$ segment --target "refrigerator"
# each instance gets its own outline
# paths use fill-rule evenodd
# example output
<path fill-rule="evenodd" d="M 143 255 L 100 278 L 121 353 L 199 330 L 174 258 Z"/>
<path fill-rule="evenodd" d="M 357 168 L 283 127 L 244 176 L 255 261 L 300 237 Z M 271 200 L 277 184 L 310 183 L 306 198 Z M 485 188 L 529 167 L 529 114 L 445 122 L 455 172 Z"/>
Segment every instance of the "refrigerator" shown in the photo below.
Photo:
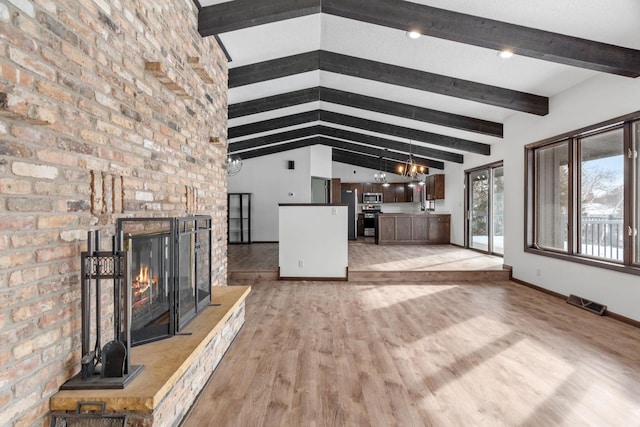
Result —
<path fill-rule="evenodd" d="M 357 194 L 357 190 L 353 189 L 342 189 L 341 192 L 341 203 L 348 205 L 348 240 L 356 240 L 357 236 L 357 205 L 358 201 Z"/>

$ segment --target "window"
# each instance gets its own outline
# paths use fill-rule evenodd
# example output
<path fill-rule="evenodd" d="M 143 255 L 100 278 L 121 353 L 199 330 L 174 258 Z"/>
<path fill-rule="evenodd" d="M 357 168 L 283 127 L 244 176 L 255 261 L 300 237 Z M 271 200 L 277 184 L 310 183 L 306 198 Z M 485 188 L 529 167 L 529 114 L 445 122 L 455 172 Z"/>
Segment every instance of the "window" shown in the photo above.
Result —
<path fill-rule="evenodd" d="M 632 146 L 629 152 L 633 153 L 634 161 L 631 175 L 632 189 L 631 193 L 633 196 L 635 201 L 634 208 L 632 211 L 633 221 L 633 229 L 634 255 L 633 257 L 634 263 L 640 265 L 640 233 L 637 232 L 640 227 L 640 156 L 638 156 L 638 151 L 640 148 L 640 122 L 636 122 L 633 126 Z"/>
<path fill-rule="evenodd" d="M 536 179 L 536 214 L 537 246 L 565 251 L 568 247 L 568 156 L 568 145 L 566 141 L 549 147 L 544 147 L 535 151 Z"/>
<path fill-rule="evenodd" d="M 580 245 L 577 252 L 585 255 L 612 260 L 623 261 L 624 243 L 623 217 L 624 201 L 624 162 L 623 157 L 624 147 L 623 128 L 617 129 L 578 139 L 578 147 L 580 154 L 580 166 L 579 185 L 580 189 L 579 212 L 579 230 Z"/>
<path fill-rule="evenodd" d="M 640 165 L 637 154 L 637 146 L 640 139 L 640 113 L 527 146 L 526 151 L 527 180 L 526 211 L 527 240 L 525 250 L 537 253 L 640 274 L 640 238 L 637 232 L 640 221 L 640 181 L 638 172 Z"/>

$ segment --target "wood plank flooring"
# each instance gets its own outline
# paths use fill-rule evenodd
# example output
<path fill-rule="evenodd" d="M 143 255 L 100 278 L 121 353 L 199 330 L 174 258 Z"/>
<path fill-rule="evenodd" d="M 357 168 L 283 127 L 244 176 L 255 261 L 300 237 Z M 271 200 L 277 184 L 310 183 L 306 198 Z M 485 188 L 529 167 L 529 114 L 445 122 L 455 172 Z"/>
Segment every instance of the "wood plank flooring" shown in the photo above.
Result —
<path fill-rule="evenodd" d="M 497 426 L 640 426 L 640 330 L 606 317 L 599 317 L 545 294 L 508 281 L 467 284 L 376 284 L 337 282 L 266 282 L 254 284 L 246 306 L 246 324 L 212 376 L 184 426 Z"/>
<path fill-rule="evenodd" d="M 371 281 L 396 279 L 400 281 L 466 280 L 489 279 L 503 280 L 509 278 L 509 272 L 503 269 L 503 261 L 502 257 L 492 256 L 451 245 L 375 245 L 372 238 L 361 238 L 349 242 L 349 281 Z M 259 243 L 247 245 L 228 245 L 228 276 L 229 284 L 244 284 L 267 280 L 278 280 L 278 243 Z M 446 272 L 446 274 L 438 274 L 434 272 Z"/>

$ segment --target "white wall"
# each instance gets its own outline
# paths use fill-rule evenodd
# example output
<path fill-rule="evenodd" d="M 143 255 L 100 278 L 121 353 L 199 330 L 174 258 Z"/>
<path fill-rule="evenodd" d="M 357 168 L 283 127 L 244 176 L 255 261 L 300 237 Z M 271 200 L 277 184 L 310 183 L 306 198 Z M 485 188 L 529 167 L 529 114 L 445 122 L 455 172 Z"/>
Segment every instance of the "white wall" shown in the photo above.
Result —
<path fill-rule="evenodd" d="M 279 206 L 279 264 L 281 277 L 312 278 L 346 278 L 348 262 L 348 217 L 347 206 Z"/>
<path fill-rule="evenodd" d="M 252 210 L 251 214 L 252 242 L 271 242 L 278 241 L 278 204 L 283 203 L 309 203 L 311 199 L 311 147 L 307 147 L 252 159 L 243 160 L 243 166 L 240 173 L 228 179 L 228 193 L 244 192 L 252 193 Z M 292 159 L 295 163 L 295 169 L 289 170 L 286 163 Z"/>
<path fill-rule="evenodd" d="M 332 148 L 327 146 L 319 145 L 310 147 L 310 176 L 313 177 L 332 179 Z"/>
<path fill-rule="evenodd" d="M 346 164 L 338 162 L 333 162 L 333 178 L 340 178 L 342 182 L 353 183 L 362 183 L 373 182 L 374 178 L 374 174 L 379 171 L 366 168 Z M 402 182 L 405 180 L 399 175 L 391 173 L 386 173 L 389 182 Z"/>
<path fill-rule="evenodd" d="M 575 294 L 607 305 L 609 310 L 636 320 L 640 320 L 640 278 L 636 276 L 535 255 L 524 252 L 524 146 L 528 144 L 640 110 L 640 80 L 608 75 L 600 75 L 568 90 L 550 100 L 550 113 L 544 117 L 520 114 L 513 115 L 504 124 L 505 209 L 505 264 L 513 266 L 513 277 L 565 295 Z"/>

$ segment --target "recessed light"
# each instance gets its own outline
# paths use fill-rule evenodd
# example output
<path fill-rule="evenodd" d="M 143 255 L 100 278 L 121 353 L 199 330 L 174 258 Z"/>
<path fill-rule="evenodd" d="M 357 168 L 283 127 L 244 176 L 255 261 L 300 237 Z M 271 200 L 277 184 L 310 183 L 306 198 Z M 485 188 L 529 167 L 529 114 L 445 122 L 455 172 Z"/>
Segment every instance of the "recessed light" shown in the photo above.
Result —
<path fill-rule="evenodd" d="M 513 51 L 509 50 L 502 50 L 498 52 L 498 56 L 501 58 L 506 59 L 513 57 L 514 54 Z"/>
<path fill-rule="evenodd" d="M 415 31 L 409 31 L 406 33 L 407 37 L 408 37 L 412 39 L 418 39 L 421 35 L 419 32 Z"/>

